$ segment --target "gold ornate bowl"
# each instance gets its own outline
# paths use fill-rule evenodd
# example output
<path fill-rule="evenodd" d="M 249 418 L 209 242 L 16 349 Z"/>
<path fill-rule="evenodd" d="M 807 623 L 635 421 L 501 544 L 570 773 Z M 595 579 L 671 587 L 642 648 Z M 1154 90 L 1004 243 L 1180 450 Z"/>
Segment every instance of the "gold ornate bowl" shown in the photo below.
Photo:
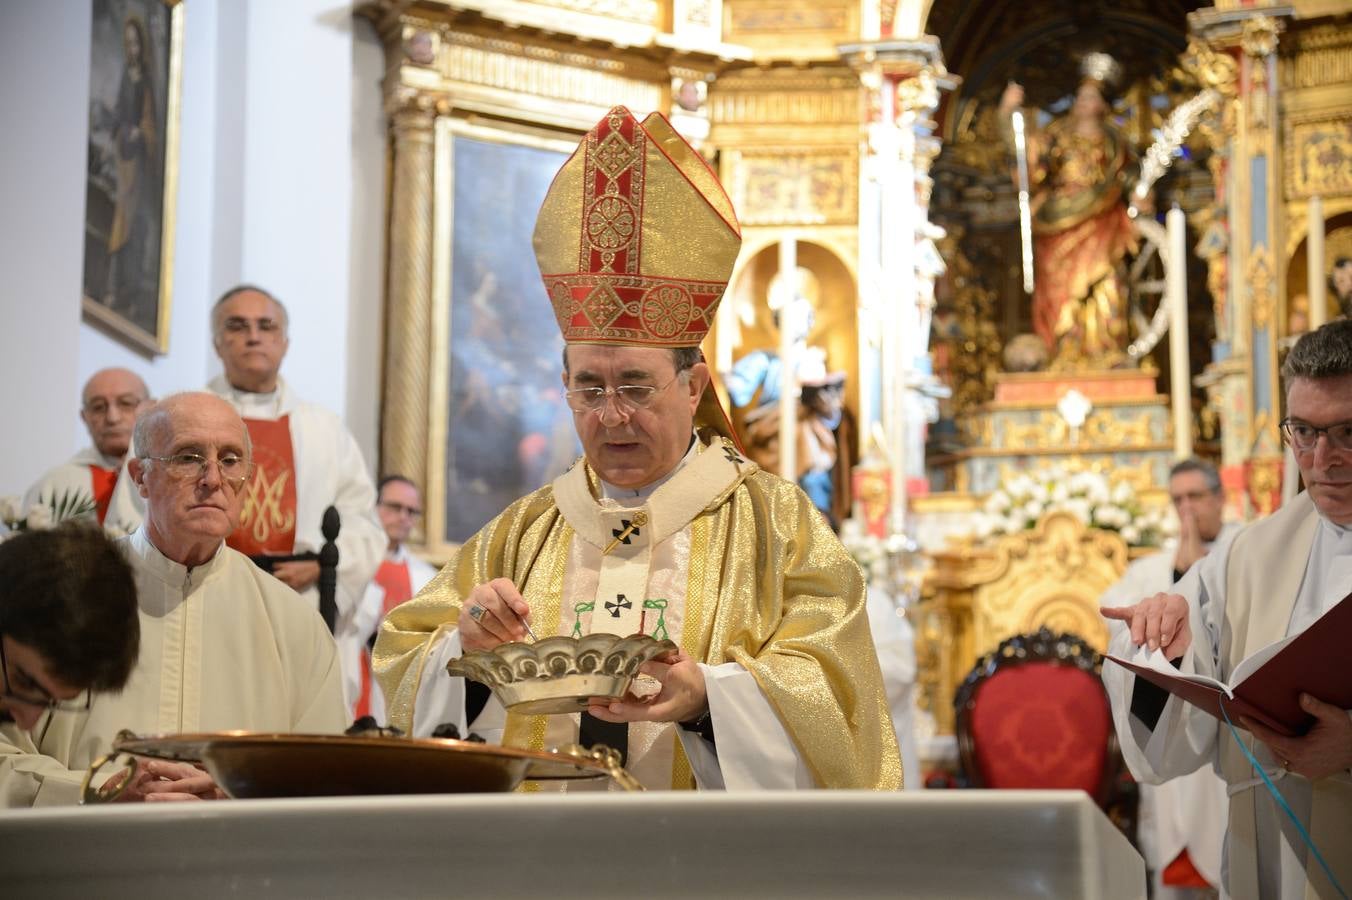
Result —
<path fill-rule="evenodd" d="M 525 714 L 561 714 L 585 710 L 591 697 L 623 698 L 643 662 L 678 649 L 672 641 L 640 634 L 624 637 L 607 634 L 592 634 L 577 638 L 566 636 L 549 637 L 532 644 L 520 642 L 505 643 L 490 651 L 469 651 L 446 666 L 449 675 L 468 678 L 487 685 L 508 710 Z"/>

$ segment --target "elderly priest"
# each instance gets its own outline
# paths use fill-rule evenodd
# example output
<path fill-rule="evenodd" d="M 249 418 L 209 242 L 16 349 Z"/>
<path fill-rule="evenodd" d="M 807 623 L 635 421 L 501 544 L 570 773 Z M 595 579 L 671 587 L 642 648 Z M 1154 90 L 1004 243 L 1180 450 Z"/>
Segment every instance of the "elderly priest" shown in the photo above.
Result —
<path fill-rule="evenodd" d="M 1280 424 L 1307 489 L 1272 515 L 1252 524 L 1202 558 L 1170 589 L 1123 607 L 1104 607 L 1104 615 L 1131 624 L 1114 637 L 1109 649 L 1123 657 L 1144 643 L 1184 671 L 1230 681 L 1238 663 L 1278 640 L 1303 633 L 1352 591 L 1352 321 L 1340 319 L 1300 337 L 1283 364 L 1287 416 Z M 1306 841 L 1306 833 L 1344 891 L 1352 888 L 1352 716 L 1323 697 L 1302 692 L 1299 705 L 1314 720 L 1306 735 L 1289 738 L 1241 715 L 1236 717 L 1247 731 L 1233 735 L 1224 723 L 1116 665 L 1104 665 L 1103 676 L 1112 700 L 1116 728 L 1126 760 L 1136 778 L 1154 783 L 1212 765 L 1228 784 L 1230 800 L 1222 894 L 1238 898 L 1336 897 L 1334 885 Z"/>
<path fill-rule="evenodd" d="M 252 465 L 249 436 L 241 419 L 226 401 L 205 392 L 173 395 L 145 411 L 137 422 L 129 471 L 147 507 L 143 527 L 123 541 L 135 573 L 140 610 L 141 647 L 136 667 L 121 693 L 94 693 L 87 710 L 57 717 L 32 737 L 4 726 L 0 753 L 11 756 L 0 774 L 0 792 L 10 806 L 75 803 L 84 769 L 106 751 L 121 728 L 145 734 L 238 729 L 275 732 L 340 733 L 347 723 L 335 644 L 315 609 L 290 589 L 223 543 L 237 524 Z M 128 800 L 206 799 L 221 796 L 209 776 L 185 764 L 143 760 L 120 798 Z"/>
<path fill-rule="evenodd" d="M 511 745 L 546 747 L 577 741 L 623 747 L 629 769 L 648 787 L 840 787 L 897 789 L 902 783 L 899 755 L 866 615 L 862 574 L 802 491 L 743 458 L 730 441 L 694 431 L 700 407 L 717 409 L 698 345 L 710 326 L 740 246 L 740 231 L 730 202 L 706 162 L 657 113 L 640 122 L 618 106 L 598 123 L 558 173 L 542 205 L 534 234 L 537 258 L 565 343 L 563 380 L 585 456 L 555 482 L 515 502 L 468 541 L 424 590 L 386 617 L 375 648 L 374 667 L 390 703 L 392 723 L 423 735 L 436 723 L 451 720 Z M 675 641 L 680 653 L 645 665 L 657 693 L 550 718 L 510 715 L 443 670 L 459 653 L 522 638 L 528 620 L 536 634 L 646 633 Z"/>

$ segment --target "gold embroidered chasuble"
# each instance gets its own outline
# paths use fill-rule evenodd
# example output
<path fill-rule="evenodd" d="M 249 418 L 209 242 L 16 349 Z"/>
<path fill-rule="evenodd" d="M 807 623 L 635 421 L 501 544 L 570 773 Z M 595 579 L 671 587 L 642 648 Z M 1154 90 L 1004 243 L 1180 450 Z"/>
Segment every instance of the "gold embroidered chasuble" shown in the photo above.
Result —
<path fill-rule="evenodd" d="M 445 568 L 412 600 L 395 609 L 381 626 L 372 664 L 390 702 L 391 724 L 409 731 L 421 678 L 449 677 L 424 668 L 437 639 L 454 628 L 463 600 L 475 586 L 503 576 L 511 579 L 531 608 L 537 635 L 615 630 L 605 620 L 637 618 L 644 633 L 664 632 L 694 659 L 713 666 L 735 661 L 748 671 L 782 722 L 820 787 L 896 789 L 901 786 L 900 760 L 866 614 L 862 573 L 798 487 L 762 471 L 720 438 L 700 451 L 646 502 L 648 551 L 622 543 L 603 553 L 638 511 L 600 499 L 597 478 L 583 460 L 552 484 L 517 501 L 463 545 Z M 672 723 L 635 723 L 630 726 L 630 768 L 648 787 L 694 787 Z M 576 740 L 577 716 L 508 716 L 504 744 L 543 747 Z M 615 616 L 612 564 L 603 560 L 618 550 L 629 557 L 620 567 L 640 566 L 646 588 Z"/>

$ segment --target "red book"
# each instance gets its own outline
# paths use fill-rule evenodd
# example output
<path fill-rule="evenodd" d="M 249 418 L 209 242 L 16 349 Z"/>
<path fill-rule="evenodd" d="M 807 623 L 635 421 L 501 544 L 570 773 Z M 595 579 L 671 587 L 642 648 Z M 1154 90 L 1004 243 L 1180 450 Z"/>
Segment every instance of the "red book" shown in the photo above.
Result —
<path fill-rule="evenodd" d="M 1345 655 L 1352 639 L 1352 594 L 1348 595 L 1301 633 L 1268 645 L 1247 657 L 1236 666 L 1228 684 L 1206 676 L 1178 672 L 1159 653 L 1145 654 L 1143 648 L 1129 660 L 1110 655 L 1106 658 L 1129 669 L 1142 678 L 1221 719 L 1223 706 L 1231 721 L 1240 728 L 1239 716 L 1247 716 L 1287 736 L 1303 735 L 1316 720 L 1298 704 L 1301 692 L 1343 709 L 1352 709 L 1352 668 Z"/>

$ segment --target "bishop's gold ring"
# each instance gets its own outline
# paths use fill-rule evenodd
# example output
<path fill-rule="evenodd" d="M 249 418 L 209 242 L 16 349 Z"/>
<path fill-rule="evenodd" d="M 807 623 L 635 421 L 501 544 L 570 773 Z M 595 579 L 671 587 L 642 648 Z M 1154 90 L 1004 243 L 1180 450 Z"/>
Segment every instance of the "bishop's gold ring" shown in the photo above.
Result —
<path fill-rule="evenodd" d="M 476 623 L 480 621 L 486 612 L 486 608 L 477 604 L 470 607 L 468 611 L 470 616 Z"/>

